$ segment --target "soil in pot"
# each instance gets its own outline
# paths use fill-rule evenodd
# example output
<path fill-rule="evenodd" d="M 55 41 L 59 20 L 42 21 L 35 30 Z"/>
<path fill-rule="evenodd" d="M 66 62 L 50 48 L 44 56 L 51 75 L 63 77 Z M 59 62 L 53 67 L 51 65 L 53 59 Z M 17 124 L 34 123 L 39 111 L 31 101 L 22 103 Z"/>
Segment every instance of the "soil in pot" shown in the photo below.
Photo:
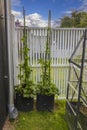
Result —
<path fill-rule="evenodd" d="M 16 103 L 15 101 L 16 106 L 19 111 L 27 112 L 33 110 L 34 103 L 34 99 L 29 97 L 30 98 L 26 98 L 24 97 L 20 94 L 16 94 Z"/>
<path fill-rule="evenodd" d="M 42 94 L 38 94 L 37 96 L 36 103 L 36 107 L 38 111 L 51 111 L 49 112 L 53 111 L 54 107 L 54 95 L 50 95 L 50 96 Z"/>

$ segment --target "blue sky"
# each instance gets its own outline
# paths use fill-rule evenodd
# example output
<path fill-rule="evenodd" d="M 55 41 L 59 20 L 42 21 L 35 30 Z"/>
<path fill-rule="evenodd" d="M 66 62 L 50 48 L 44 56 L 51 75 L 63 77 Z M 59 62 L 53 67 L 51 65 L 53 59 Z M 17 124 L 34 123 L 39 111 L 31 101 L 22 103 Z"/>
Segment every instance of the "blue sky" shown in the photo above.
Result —
<path fill-rule="evenodd" d="M 26 14 L 27 16 L 35 14 L 38 14 L 36 15 L 40 17 L 37 17 L 42 20 L 46 21 L 48 17 L 48 11 L 51 10 L 52 14 L 52 19 L 53 21 L 57 20 L 61 18 L 65 15 L 69 15 L 72 11 L 73 10 L 83 10 L 87 11 L 86 9 L 87 7 L 87 0 L 12 0 L 12 10 L 16 12 L 14 13 L 22 13 L 22 9 L 23 5 L 26 11 Z M 29 16 L 28 18 L 30 18 Z"/>

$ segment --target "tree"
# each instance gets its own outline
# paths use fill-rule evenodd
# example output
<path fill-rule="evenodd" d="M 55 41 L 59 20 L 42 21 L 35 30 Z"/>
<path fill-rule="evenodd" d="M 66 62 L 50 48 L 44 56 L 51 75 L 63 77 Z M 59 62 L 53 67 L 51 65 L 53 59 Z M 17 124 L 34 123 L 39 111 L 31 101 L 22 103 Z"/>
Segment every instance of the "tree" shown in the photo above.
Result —
<path fill-rule="evenodd" d="M 73 24 L 72 23 L 72 27 L 79 27 L 80 25 L 81 13 L 76 12 L 78 11 L 73 11 L 71 15 L 71 19 Z"/>
<path fill-rule="evenodd" d="M 81 15 L 80 26 L 81 27 L 87 27 L 87 13 L 85 12 L 84 11 Z"/>
<path fill-rule="evenodd" d="M 67 16 L 66 16 L 62 18 L 60 27 L 87 27 L 87 13 L 85 12 L 83 12 L 73 11 L 71 15 L 71 17 Z"/>
<path fill-rule="evenodd" d="M 71 18 L 67 16 L 65 16 L 61 21 L 61 27 L 72 27 L 72 25 L 73 23 Z"/>

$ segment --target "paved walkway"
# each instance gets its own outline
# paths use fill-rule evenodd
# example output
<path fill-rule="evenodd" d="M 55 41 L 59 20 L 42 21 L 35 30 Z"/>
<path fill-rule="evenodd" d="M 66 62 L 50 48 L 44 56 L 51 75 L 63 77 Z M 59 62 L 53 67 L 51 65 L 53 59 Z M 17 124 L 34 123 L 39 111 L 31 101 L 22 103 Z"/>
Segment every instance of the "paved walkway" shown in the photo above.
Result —
<path fill-rule="evenodd" d="M 15 130 L 13 126 L 11 124 L 8 117 L 7 118 L 4 125 L 3 130 Z"/>

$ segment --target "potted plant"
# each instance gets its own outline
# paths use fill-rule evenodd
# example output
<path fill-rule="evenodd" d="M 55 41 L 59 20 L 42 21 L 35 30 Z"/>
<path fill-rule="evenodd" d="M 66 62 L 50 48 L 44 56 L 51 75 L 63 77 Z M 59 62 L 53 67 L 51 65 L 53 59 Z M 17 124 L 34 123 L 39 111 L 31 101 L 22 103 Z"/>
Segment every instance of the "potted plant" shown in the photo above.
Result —
<path fill-rule="evenodd" d="M 52 111 L 54 106 L 54 98 L 55 94 L 59 94 L 58 89 L 51 81 L 51 69 L 50 65 L 51 65 L 50 48 L 50 42 L 51 38 L 50 40 L 51 33 L 51 29 L 52 28 L 48 27 L 47 32 L 47 39 L 46 46 L 45 55 L 45 59 L 40 59 L 39 62 L 41 65 L 42 71 L 41 76 L 41 80 L 42 81 L 38 82 L 36 89 L 37 97 L 36 102 L 36 106 L 37 110 L 43 111 L 44 110 Z M 50 11 L 49 14 L 50 16 Z"/>
<path fill-rule="evenodd" d="M 55 85 L 56 84 L 54 84 L 50 82 L 49 84 L 50 79 L 49 74 L 45 73 L 42 73 L 44 74 L 40 76 L 42 76 L 41 79 L 42 79 L 37 85 L 36 94 L 37 92 L 36 106 L 37 110 L 42 111 L 46 111 L 44 110 L 51 111 L 52 111 L 54 107 L 54 98 L 56 94 L 59 94 L 58 90 Z"/>
<path fill-rule="evenodd" d="M 20 80 L 20 84 L 15 87 L 16 95 L 16 105 L 18 109 L 19 110 L 24 111 L 28 111 L 33 109 L 34 99 L 35 92 L 35 88 L 30 76 L 31 76 L 31 72 L 32 72 L 29 62 L 29 58 L 30 59 L 28 55 L 29 53 L 29 48 L 27 46 L 27 36 L 25 26 L 25 16 L 24 19 L 24 32 L 22 40 L 23 44 L 23 48 L 20 52 L 20 56 L 23 56 L 23 60 L 21 61 L 20 59 L 19 69 L 20 67 L 20 74 L 19 72 L 18 77 Z"/>

